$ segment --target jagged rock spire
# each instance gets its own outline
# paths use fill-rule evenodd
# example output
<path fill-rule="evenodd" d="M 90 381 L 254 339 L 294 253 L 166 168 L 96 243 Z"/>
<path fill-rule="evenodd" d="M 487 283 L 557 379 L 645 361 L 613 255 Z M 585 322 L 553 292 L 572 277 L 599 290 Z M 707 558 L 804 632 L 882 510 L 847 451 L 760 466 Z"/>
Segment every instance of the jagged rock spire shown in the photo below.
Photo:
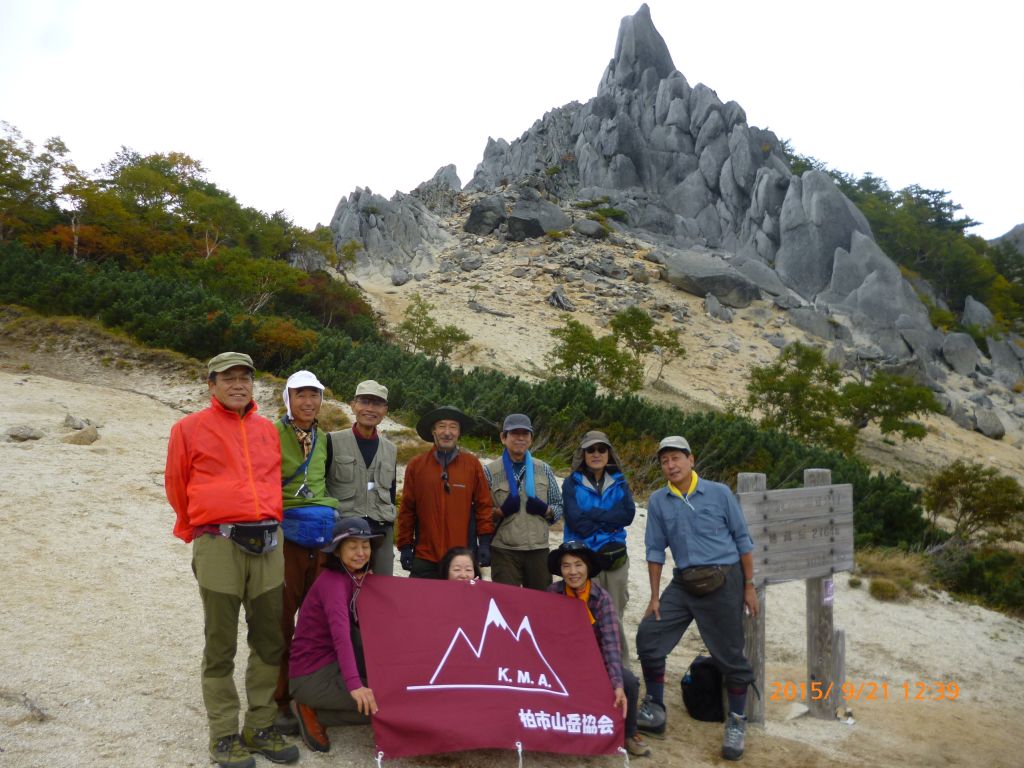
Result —
<path fill-rule="evenodd" d="M 652 20 L 649 8 L 645 2 L 634 15 L 625 17 L 621 20 L 613 58 L 609 65 L 605 79 L 607 83 L 609 73 L 614 84 L 626 88 L 634 88 L 639 87 L 644 70 L 653 68 L 657 75 L 657 81 L 665 78 L 675 70 L 672 58 L 664 40 L 655 27 Z"/>

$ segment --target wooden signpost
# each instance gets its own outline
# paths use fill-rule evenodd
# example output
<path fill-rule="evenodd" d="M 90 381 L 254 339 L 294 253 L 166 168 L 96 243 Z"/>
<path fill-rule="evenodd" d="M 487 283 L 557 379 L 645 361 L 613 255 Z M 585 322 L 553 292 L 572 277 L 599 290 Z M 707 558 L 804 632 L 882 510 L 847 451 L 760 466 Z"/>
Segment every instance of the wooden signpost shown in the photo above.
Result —
<path fill-rule="evenodd" d="M 746 655 L 753 665 L 756 685 L 761 696 L 748 696 L 747 715 L 750 722 L 764 723 L 765 671 L 765 589 L 767 584 L 805 578 L 807 586 L 807 705 L 812 716 L 825 719 L 833 719 L 841 702 L 840 690 L 845 677 L 844 666 L 845 637 L 843 631 L 833 629 L 833 574 L 853 569 L 853 509 L 851 484 L 831 485 L 831 471 L 822 469 L 805 470 L 803 488 L 767 491 L 765 474 L 743 472 L 738 476 L 737 493 L 754 545 L 753 556 L 756 586 L 760 609 L 757 618 L 745 620 Z"/>

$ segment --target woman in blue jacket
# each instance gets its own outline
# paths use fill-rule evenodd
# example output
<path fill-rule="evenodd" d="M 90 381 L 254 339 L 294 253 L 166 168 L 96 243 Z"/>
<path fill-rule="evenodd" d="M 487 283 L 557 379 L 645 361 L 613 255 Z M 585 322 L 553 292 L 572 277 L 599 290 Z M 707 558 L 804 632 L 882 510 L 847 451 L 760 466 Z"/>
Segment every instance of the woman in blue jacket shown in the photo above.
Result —
<path fill-rule="evenodd" d="M 593 579 L 610 594 L 619 620 L 622 657 L 628 659 L 628 646 L 625 639 L 623 615 L 628 600 L 629 564 L 626 547 L 626 527 L 634 520 L 635 505 L 616 453 L 605 433 L 598 431 L 589 431 L 584 435 L 572 461 L 572 473 L 563 481 L 562 490 L 564 509 L 564 541 L 581 541 L 591 550 L 603 556 L 605 568 Z"/>

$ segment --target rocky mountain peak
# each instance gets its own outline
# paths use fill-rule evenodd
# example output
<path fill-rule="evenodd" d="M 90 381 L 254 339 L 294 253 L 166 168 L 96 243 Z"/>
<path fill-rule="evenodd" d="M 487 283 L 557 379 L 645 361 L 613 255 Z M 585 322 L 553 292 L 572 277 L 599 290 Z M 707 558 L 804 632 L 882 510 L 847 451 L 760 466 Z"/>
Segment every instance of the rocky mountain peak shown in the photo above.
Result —
<path fill-rule="evenodd" d="M 789 168 L 780 140 L 770 131 L 750 125 L 740 104 L 722 101 L 711 87 L 701 83 L 691 86 L 675 65 L 646 4 L 638 12 L 621 20 L 614 52 L 594 97 L 585 103 L 573 102 L 545 113 L 517 139 L 490 138 L 472 179 L 460 193 L 454 167 L 446 166 L 408 195 L 398 194 L 389 201 L 360 189 L 339 204 L 332 226 L 338 245 L 357 238 L 365 245 L 356 265 L 357 273 L 382 275 L 396 284 L 475 271 L 503 252 L 505 244 L 542 238 L 579 240 L 585 250 L 614 233 L 642 243 L 666 283 L 727 308 L 742 308 L 766 298 L 788 313 L 789 323 L 833 346 L 832 357 L 853 368 L 884 368 L 910 374 L 942 395 L 947 412 L 972 429 L 991 422 L 992 398 L 972 399 L 959 384 L 944 384 L 949 371 L 973 379 L 979 391 L 995 387 L 1008 404 L 1024 374 L 1024 340 L 989 338 L 987 359 L 972 341 L 936 331 L 921 296 L 931 291 L 923 281 L 912 284 L 876 242 L 867 219 L 826 174 L 813 169 L 798 176 Z M 1002 407 L 995 421 L 1024 417 L 1024 409 Z M 627 268 L 611 265 L 595 272 L 621 280 Z M 646 268 L 628 267 L 638 280 L 650 279 Z M 973 316 L 985 318 L 986 307 L 972 307 Z M 476 237 L 459 243 L 459 228 Z M 1002 435 L 995 426 L 985 434 Z"/>
<path fill-rule="evenodd" d="M 634 15 L 623 18 L 620 24 L 614 55 L 602 80 L 602 87 L 609 82 L 623 88 L 639 88 L 646 70 L 654 70 L 651 79 L 655 82 L 669 76 L 675 69 L 671 55 L 664 40 L 655 27 L 648 7 L 645 2 Z"/>

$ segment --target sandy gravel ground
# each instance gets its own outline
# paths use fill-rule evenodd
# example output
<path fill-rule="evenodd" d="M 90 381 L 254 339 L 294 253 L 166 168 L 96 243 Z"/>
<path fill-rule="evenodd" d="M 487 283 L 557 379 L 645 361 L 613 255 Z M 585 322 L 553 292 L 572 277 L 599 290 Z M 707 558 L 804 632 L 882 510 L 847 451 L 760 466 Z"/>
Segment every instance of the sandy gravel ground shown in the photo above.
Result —
<path fill-rule="evenodd" d="M 205 717 L 198 688 L 202 619 L 187 546 L 171 536 L 172 514 L 163 496 L 162 473 L 168 431 L 176 419 L 206 402 L 202 380 L 137 365 L 103 365 L 99 356 L 50 349 L 32 352 L 0 343 L 0 432 L 25 423 L 44 431 L 43 439 L 22 443 L 0 440 L 0 518 L 8 545 L 0 566 L 0 767 L 207 766 Z M 1024 623 L 935 593 L 903 604 L 882 604 L 837 578 L 836 622 L 847 631 L 847 675 L 852 682 L 889 682 L 890 701 L 852 702 L 853 725 L 794 717 L 800 707 L 784 701 L 769 701 L 767 728 L 750 730 L 746 766 L 1020 766 L 1019 743 L 1024 734 L 1017 708 L 1024 675 Z M 654 760 L 634 759 L 634 765 L 719 765 L 720 725 L 692 722 L 681 708 L 677 679 L 701 646 L 695 630 L 669 658 L 669 737 L 653 742 Z M 804 679 L 804 594 L 801 582 L 768 588 L 768 681 Z M 334 749 L 325 756 L 302 751 L 302 765 L 373 766 L 373 737 L 368 727 L 332 730 Z M 514 767 L 515 753 L 491 751 L 388 762 L 397 766 Z M 626 614 L 632 632 L 648 595 L 641 543 L 644 517 L 640 514 L 632 529 L 632 601 Z M 903 701 L 904 682 L 955 681 L 962 693 L 956 702 Z M 99 424 L 100 439 L 89 447 L 62 443 L 68 414 Z M 614 766 L 622 759 L 527 754 L 526 766 Z M 262 406 L 273 398 L 268 385 L 256 391 Z M 237 669 L 244 668 L 245 644 L 241 636 Z"/>

